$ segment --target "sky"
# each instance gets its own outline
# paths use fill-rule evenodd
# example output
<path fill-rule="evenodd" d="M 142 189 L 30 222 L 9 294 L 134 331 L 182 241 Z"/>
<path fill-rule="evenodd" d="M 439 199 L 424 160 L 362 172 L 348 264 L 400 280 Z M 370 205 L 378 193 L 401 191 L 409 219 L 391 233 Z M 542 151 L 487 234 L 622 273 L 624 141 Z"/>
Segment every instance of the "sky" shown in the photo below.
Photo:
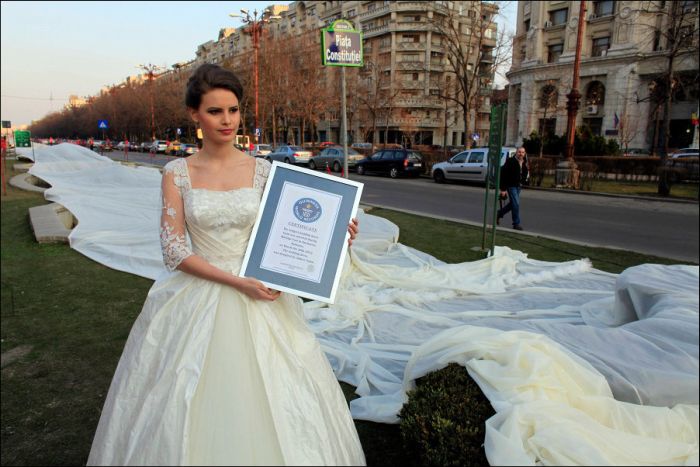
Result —
<path fill-rule="evenodd" d="M 198 44 L 217 39 L 220 28 L 241 26 L 240 18 L 230 18 L 228 13 L 239 13 L 241 8 L 260 11 L 271 4 L 289 4 L 289 1 L 154 2 L 104 1 L 68 2 L 2 1 L 0 13 L 1 52 L 0 56 L 1 120 L 10 120 L 13 126 L 28 124 L 53 111 L 59 111 L 67 102 L 70 95 L 87 96 L 99 94 L 101 88 L 123 82 L 126 77 L 140 73 L 139 64 L 153 64 L 169 67 L 175 63 L 194 59 Z M 512 1 L 505 6 L 507 29 L 514 29 L 516 2 Z"/>

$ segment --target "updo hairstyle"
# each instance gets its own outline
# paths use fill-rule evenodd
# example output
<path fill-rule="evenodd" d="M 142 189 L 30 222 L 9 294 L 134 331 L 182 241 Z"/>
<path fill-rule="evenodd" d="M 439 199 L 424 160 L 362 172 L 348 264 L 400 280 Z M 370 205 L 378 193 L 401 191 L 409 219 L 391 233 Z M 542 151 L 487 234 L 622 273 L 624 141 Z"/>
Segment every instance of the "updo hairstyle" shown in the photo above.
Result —
<path fill-rule="evenodd" d="M 188 80 L 185 99 L 185 103 L 188 108 L 199 109 L 203 95 L 213 89 L 225 89 L 234 93 L 240 102 L 243 96 L 243 89 L 239 79 L 234 73 L 222 67 L 212 64 L 203 64 L 196 69 L 192 76 Z"/>

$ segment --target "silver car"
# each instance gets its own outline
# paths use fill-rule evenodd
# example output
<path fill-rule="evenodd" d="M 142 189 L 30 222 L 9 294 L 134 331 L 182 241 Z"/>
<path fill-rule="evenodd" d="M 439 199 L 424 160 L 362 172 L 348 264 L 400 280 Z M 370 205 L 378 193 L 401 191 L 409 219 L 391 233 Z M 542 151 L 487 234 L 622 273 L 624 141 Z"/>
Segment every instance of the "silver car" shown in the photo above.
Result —
<path fill-rule="evenodd" d="M 268 144 L 256 144 L 253 148 L 251 153 L 249 153 L 255 157 L 260 157 L 264 158 L 269 154 L 272 152 L 272 147 Z"/>
<path fill-rule="evenodd" d="M 471 181 L 485 183 L 488 170 L 488 148 L 475 148 L 460 152 L 452 157 L 447 161 L 434 164 L 431 170 L 432 177 L 436 183 L 443 183 L 449 180 L 454 180 Z M 517 149 L 514 147 L 501 147 L 501 167 L 508 157 L 513 157 Z"/>
<path fill-rule="evenodd" d="M 307 165 L 312 157 L 312 152 L 304 149 L 298 146 L 282 145 L 264 157 L 269 161 L 278 161 L 291 164 L 303 165 Z"/>
<path fill-rule="evenodd" d="M 341 172 L 344 162 L 343 148 L 340 146 L 332 146 L 324 149 L 317 155 L 312 157 L 308 164 L 310 169 L 325 169 L 327 167 L 331 168 L 333 172 Z M 355 167 L 358 161 L 362 160 L 365 157 L 354 149 L 348 148 L 348 170 L 349 170 Z"/>

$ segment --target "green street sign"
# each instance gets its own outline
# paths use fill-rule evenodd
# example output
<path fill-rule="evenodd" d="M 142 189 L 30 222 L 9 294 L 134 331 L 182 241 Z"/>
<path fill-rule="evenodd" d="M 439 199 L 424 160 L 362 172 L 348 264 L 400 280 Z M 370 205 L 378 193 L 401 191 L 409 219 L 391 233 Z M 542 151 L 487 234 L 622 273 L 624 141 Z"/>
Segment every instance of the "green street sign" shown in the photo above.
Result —
<path fill-rule="evenodd" d="M 31 147 L 31 141 L 30 137 L 31 137 L 30 131 L 24 130 L 14 130 L 15 147 Z"/>
<path fill-rule="evenodd" d="M 337 20 L 328 28 L 321 29 L 321 42 L 322 64 L 325 66 L 340 66 L 361 67 L 364 65 L 363 60 L 363 50 L 362 33 L 354 29 L 352 23 L 346 20 Z"/>

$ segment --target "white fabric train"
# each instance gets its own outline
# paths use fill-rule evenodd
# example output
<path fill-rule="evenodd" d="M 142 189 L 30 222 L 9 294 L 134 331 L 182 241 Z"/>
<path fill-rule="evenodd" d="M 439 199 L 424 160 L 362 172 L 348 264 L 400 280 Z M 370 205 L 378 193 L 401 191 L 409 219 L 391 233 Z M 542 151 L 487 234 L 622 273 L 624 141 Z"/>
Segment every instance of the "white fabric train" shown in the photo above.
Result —
<path fill-rule="evenodd" d="M 555 263 L 531 260 L 523 253 L 499 247 L 493 257 L 469 263 L 447 264 L 398 242 L 398 227 L 384 219 L 360 213 L 360 234 L 352 249 L 334 306 L 311 301 L 305 304 L 306 321 L 317 336 L 339 379 L 355 385 L 360 396 L 350 404 L 354 418 L 394 423 L 414 379 L 454 361 L 465 364 L 498 413 L 487 422 L 486 452 L 491 464 L 681 464 L 698 465 L 698 267 L 644 264 L 615 275 L 593 269 L 587 260 Z M 30 172 L 53 185 L 44 196 L 69 208 L 79 222 L 69 238 L 72 248 L 109 267 L 151 278 L 167 273 L 162 263 L 158 234 L 160 173 L 155 169 L 126 167 L 79 146 L 64 144 L 35 150 L 37 162 Z"/>

